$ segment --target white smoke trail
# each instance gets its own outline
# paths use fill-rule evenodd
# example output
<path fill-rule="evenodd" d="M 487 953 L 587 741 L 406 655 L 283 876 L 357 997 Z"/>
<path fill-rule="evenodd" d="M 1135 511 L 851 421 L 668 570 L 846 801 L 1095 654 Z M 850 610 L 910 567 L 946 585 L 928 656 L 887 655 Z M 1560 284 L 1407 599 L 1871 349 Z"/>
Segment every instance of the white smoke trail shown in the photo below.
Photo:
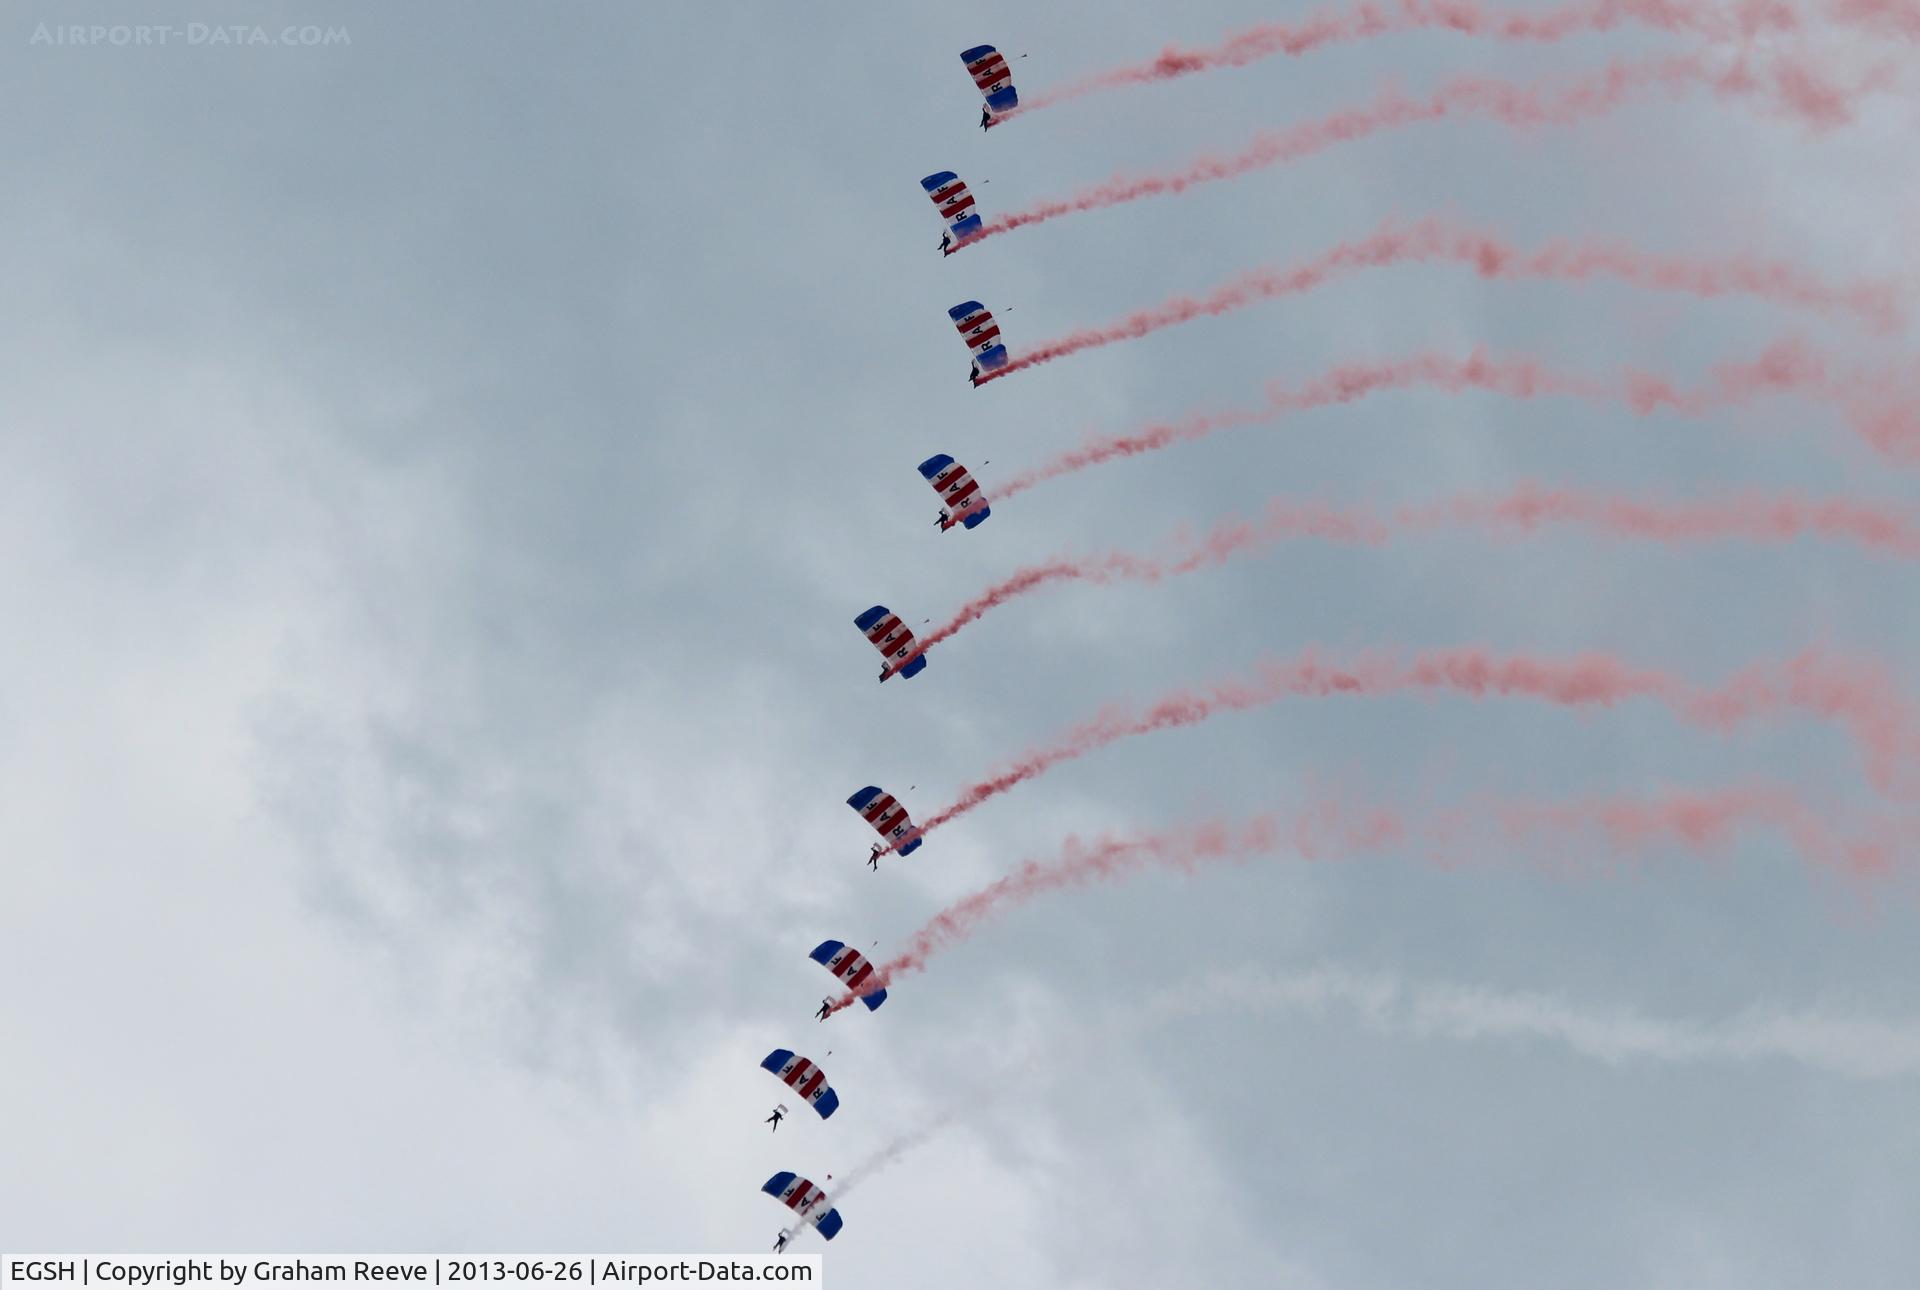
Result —
<path fill-rule="evenodd" d="M 833 1193 L 836 1204 L 857 1185 L 902 1159 L 981 1103 L 1026 1087 L 1008 1077 L 1035 1068 L 1064 1049 L 1103 1052 L 1117 1040 L 1181 1020 L 1224 1013 L 1293 1014 L 1322 1019 L 1344 1013 L 1381 1034 L 1417 1039 L 1536 1041 L 1615 1067 L 1635 1061 L 1679 1066 L 1780 1060 L 1846 1079 L 1877 1080 L 1920 1077 L 1920 1020 L 1896 1020 L 1808 1011 L 1771 1011 L 1754 1008 L 1716 1022 L 1654 1017 L 1629 1009 L 1591 1010 L 1550 995 L 1449 983 L 1410 984 L 1392 975 L 1324 966 L 1291 974 L 1250 967 L 1216 970 L 1155 993 L 1128 1012 L 1065 1034 L 1007 1066 L 915 1129 L 899 1136 L 854 1166 Z"/>
<path fill-rule="evenodd" d="M 1626 1009 L 1586 1010 L 1550 995 L 1444 983 L 1408 984 L 1390 975 L 1323 967 L 1301 973 L 1274 974 L 1254 968 L 1214 972 L 1147 998 L 1132 1025 L 1145 1029 L 1186 1018 L 1222 1012 L 1293 1013 L 1321 1017 L 1345 1011 L 1368 1027 L 1388 1035 L 1458 1040 L 1530 1040 L 1557 1045 L 1575 1054 L 1614 1066 L 1636 1061 L 1674 1065 L 1779 1060 L 1843 1078 L 1872 1080 L 1920 1076 L 1920 1023 L 1811 1012 L 1748 1011 L 1714 1022 L 1657 1018 Z"/>

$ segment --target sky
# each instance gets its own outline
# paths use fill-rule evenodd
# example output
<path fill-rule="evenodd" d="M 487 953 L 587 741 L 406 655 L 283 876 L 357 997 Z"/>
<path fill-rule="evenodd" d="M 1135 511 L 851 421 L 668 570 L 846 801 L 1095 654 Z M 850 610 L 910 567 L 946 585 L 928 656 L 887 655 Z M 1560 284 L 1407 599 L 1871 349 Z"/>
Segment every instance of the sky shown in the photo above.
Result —
<path fill-rule="evenodd" d="M 828 937 L 886 959 L 939 910 L 1066 841 L 1297 811 L 1337 791 L 1408 812 L 1788 783 L 1837 828 L 1911 818 L 1910 799 L 1877 791 L 1843 725 L 1792 713 L 1712 732 L 1644 700 L 1591 709 L 1444 693 L 1289 700 L 1106 746 L 995 798 L 873 874 L 849 792 L 878 783 L 921 817 L 1093 714 L 1297 657 L 1465 648 L 1556 658 L 1597 650 L 1704 685 L 1812 649 L 1875 661 L 1905 696 L 1920 693 L 1920 608 L 1910 563 L 1830 540 L 1664 544 L 1551 525 L 1523 538 L 1446 526 L 1375 546 L 1292 540 L 1162 583 L 1052 586 L 1006 604 L 939 645 L 920 677 L 884 684 L 851 619 L 873 602 L 934 623 L 1010 571 L 1062 553 L 1147 552 L 1278 499 L 1388 510 L 1539 484 L 1649 500 L 1755 493 L 1845 497 L 1911 514 L 1917 475 L 1854 437 L 1833 401 L 1788 395 L 1690 418 L 1560 398 L 1409 388 L 1226 433 L 1035 486 L 971 532 L 940 533 L 918 461 L 946 451 L 993 484 L 1096 435 L 1246 403 L 1342 364 L 1483 347 L 1596 377 L 1642 368 L 1687 384 L 1793 337 L 1855 371 L 1904 371 L 1912 340 L 1756 299 L 1690 297 L 1607 282 L 1488 281 L 1455 264 L 1392 265 L 969 387 L 946 307 L 978 298 L 1021 349 L 1434 213 L 1525 245 L 1594 236 L 1670 257 L 1751 254 L 1912 295 L 1920 182 L 1910 164 L 1913 44 L 1824 23 L 1801 51 L 1848 77 L 1892 69 L 1847 125 L 1821 132 L 1763 101 L 1656 92 L 1596 120 L 1523 132 L 1473 119 L 1407 127 L 1228 181 L 1018 230 L 943 260 L 920 175 L 956 169 L 989 215 L 1242 147 L 1254 135 L 1467 74 L 1552 84 L 1695 46 L 1633 26 L 1537 46 L 1413 31 L 1057 104 L 984 133 L 959 49 L 997 44 L 1025 95 L 1308 10 L 1277 5 L 569 6 L 72 1 L 8 7 L 0 31 L 8 200 L 0 205 L 0 978 L 0 1247 L 61 1250 L 763 1250 L 782 1214 L 757 1188 L 775 1170 L 854 1178 L 825 1267 L 834 1286 L 1739 1287 L 1910 1287 L 1920 1276 L 1920 968 L 1910 846 L 1871 879 L 1812 864 L 1777 830 L 1614 853 L 1492 833 L 1442 861 L 1412 839 L 1347 856 L 1294 849 L 1036 896 L 898 980 L 885 1009 L 811 1020 L 831 980 L 805 956 Z M 350 38 L 325 46 L 48 44 L 37 26 L 83 23 L 329 25 Z M 843 1100 L 834 1119 L 761 1123 L 784 1092 L 756 1063 L 780 1046 L 818 1058 Z"/>

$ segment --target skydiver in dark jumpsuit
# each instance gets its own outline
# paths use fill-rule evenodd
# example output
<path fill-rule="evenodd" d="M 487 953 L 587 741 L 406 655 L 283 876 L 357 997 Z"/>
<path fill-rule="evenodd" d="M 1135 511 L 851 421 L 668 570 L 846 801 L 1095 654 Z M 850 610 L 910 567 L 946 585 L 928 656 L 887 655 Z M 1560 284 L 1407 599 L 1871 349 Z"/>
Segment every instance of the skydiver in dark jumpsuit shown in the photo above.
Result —
<path fill-rule="evenodd" d="M 983 103 L 982 117 L 981 115 L 980 128 L 984 131 L 989 129 L 992 123 L 992 115 L 991 108 Z"/>
<path fill-rule="evenodd" d="M 777 1253 L 783 1251 L 790 1238 L 790 1234 L 786 1229 L 782 1229 L 779 1233 L 776 1244 L 773 1251 Z"/>
<path fill-rule="evenodd" d="M 783 1117 L 783 1112 L 777 1106 L 768 1118 L 767 1122 L 771 1123 L 773 1132 L 777 1132 L 778 1125 L 781 1121 Z"/>
<path fill-rule="evenodd" d="M 940 247 L 943 256 L 950 254 L 950 248 L 952 244 L 952 238 L 950 233 L 944 233 Z"/>
<path fill-rule="evenodd" d="M 831 998 L 824 998 L 817 1014 L 817 1021 L 824 1021 L 828 1016 L 831 1010 Z"/>
<path fill-rule="evenodd" d="M 878 862 L 883 850 L 879 844 L 873 844 L 868 863 L 873 870 L 877 872 Z"/>

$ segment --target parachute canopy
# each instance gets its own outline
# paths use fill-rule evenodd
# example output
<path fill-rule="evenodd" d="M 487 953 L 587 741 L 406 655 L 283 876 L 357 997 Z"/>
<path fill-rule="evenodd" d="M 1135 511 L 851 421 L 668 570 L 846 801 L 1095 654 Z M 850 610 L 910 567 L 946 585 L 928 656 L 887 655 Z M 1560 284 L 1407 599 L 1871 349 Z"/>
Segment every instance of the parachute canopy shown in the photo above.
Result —
<path fill-rule="evenodd" d="M 982 231 L 983 223 L 976 209 L 974 199 L 964 182 L 952 171 L 943 171 L 923 178 L 920 183 L 938 209 L 954 241 L 958 242 L 977 235 Z"/>
<path fill-rule="evenodd" d="M 961 56 L 990 110 L 997 114 L 1006 113 L 1018 106 L 1018 97 L 1012 82 L 1011 71 L 1004 57 L 992 45 L 980 45 L 964 51 Z"/>
<path fill-rule="evenodd" d="M 894 847 L 899 856 L 909 855 L 921 845 L 922 840 L 905 810 L 892 795 L 871 784 L 859 790 L 847 799 L 847 804 L 862 815 L 873 828 Z"/>
<path fill-rule="evenodd" d="M 809 1059 L 797 1055 L 792 1050 L 778 1049 L 768 1055 L 760 1064 L 811 1104 L 822 1119 L 829 1118 L 838 1109 L 839 1099 L 830 1086 L 823 1071 Z"/>
<path fill-rule="evenodd" d="M 825 1240 L 832 1240 L 841 1229 L 844 1223 L 836 1210 L 828 1207 L 825 1192 L 808 1180 L 790 1171 L 783 1171 L 772 1176 L 760 1189 L 784 1203 L 800 1217 L 818 1229 Z"/>
<path fill-rule="evenodd" d="M 822 943 L 809 955 L 814 961 L 823 965 L 846 985 L 849 990 L 858 990 L 860 984 L 874 973 L 873 964 L 856 950 L 837 940 L 829 940 Z M 888 994 L 884 988 L 859 996 L 869 1011 L 875 1010 L 883 1004 Z"/>
<path fill-rule="evenodd" d="M 1008 364 L 1008 354 L 1004 344 L 999 342 L 1000 331 L 991 313 L 979 301 L 968 301 L 950 308 L 948 312 L 962 338 L 982 371 L 995 370 Z"/>
<path fill-rule="evenodd" d="M 917 469 L 931 484 L 952 518 L 943 524 L 944 529 L 956 522 L 970 530 L 989 517 L 990 510 L 976 480 L 948 454 L 938 454 L 921 463 Z"/>
<path fill-rule="evenodd" d="M 875 605 L 855 618 L 856 625 L 875 646 L 887 661 L 882 680 L 894 674 L 894 667 L 899 666 L 899 675 L 910 678 L 918 674 L 926 665 L 925 655 L 915 653 L 915 637 L 900 619 L 883 605 Z M 912 658 L 901 667 L 899 660 Z"/>

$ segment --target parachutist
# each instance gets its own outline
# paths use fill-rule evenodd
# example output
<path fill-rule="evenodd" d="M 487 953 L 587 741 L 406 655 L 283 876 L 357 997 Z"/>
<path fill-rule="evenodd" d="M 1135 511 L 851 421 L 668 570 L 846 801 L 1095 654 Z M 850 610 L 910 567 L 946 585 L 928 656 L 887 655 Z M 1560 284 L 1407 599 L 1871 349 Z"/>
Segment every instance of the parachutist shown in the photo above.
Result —
<path fill-rule="evenodd" d="M 996 115 L 1017 110 L 1018 99 L 1007 60 L 991 45 L 981 45 L 962 51 L 961 58 L 984 99 L 980 126 L 984 131 L 996 123 Z"/>
<path fill-rule="evenodd" d="M 819 1232 L 823 1239 L 832 1240 L 842 1230 L 844 1223 L 837 1210 L 831 1208 L 823 1189 L 790 1171 L 784 1171 L 774 1175 L 761 1187 L 762 1191 L 782 1202 L 799 1221 L 794 1229 L 781 1228 L 777 1252 L 798 1232 L 810 1227 Z"/>
<path fill-rule="evenodd" d="M 825 1021 L 828 1015 L 858 999 L 869 1012 L 876 1010 L 887 1000 L 887 991 L 883 983 L 868 984 L 869 978 L 875 976 L 876 966 L 846 942 L 828 939 L 819 945 L 808 955 L 815 962 L 824 966 L 847 992 L 843 997 L 824 999 L 819 1020 Z"/>
<path fill-rule="evenodd" d="M 777 1128 L 783 1117 L 783 1111 L 778 1107 L 776 1107 L 766 1121 L 772 1125 L 772 1131 L 777 1133 Z"/>
<path fill-rule="evenodd" d="M 952 171 L 942 171 L 922 178 L 921 185 L 939 212 L 945 226 L 939 248 L 943 258 L 955 252 L 969 240 L 983 232 L 983 222 L 975 207 L 975 201 L 964 182 Z"/>
<path fill-rule="evenodd" d="M 918 465 L 919 473 L 929 482 L 941 503 L 936 524 L 942 533 L 954 527 L 974 528 L 987 519 L 991 512 L 980 486 L 967 469 L 947 454 L 935 454 Z M 975 371 L 980 371 L 977 361 Z"/>
<path fill-rule="evenodd" d="M 870 867 L 877 873 L 879 859 L 882 854 L 882 849 L 879 844 L 874 844 L 871 850 L 868 862 Z"/>
<path fill-rule="evenodd" d="M 976 386 L 1001 374 L 1010 361 L 1005 344 L 1000 341 L 1000 329 L 991 311 L 975 299 L 951 307 L 948 312 L 973 360 L 970 366 L 969 381 Z"/>
<path fill-rule="evenodd" d="M 878 679 L 883 682 L 895 673 L 909 680 L 925 669 L 926 661 L 916 644 L 913 634 L 901 618 L 882 605 L 874 605 L 855 618 L 855 625 L 882 656 L 882 670 Z"/>
<path fill-rule="evenodd" d="M 906 810 L 894 796 L 873 785 L 867 785 L 847 798 L 847 805 L 859 813 L 884 841 L 875 844 L 868 861 L 877 868 L 877 857 L 892 852 L 904 858 L 914 853 L 922 842 Z"/>
<path fill-rule="evenodd" d="M 782 1252 L 790 1239 L 790 1232 L 785 1229 L 781 1229 L 778 1234 L 776 1244 L 773 1248 L 775 1253 Z"/>

